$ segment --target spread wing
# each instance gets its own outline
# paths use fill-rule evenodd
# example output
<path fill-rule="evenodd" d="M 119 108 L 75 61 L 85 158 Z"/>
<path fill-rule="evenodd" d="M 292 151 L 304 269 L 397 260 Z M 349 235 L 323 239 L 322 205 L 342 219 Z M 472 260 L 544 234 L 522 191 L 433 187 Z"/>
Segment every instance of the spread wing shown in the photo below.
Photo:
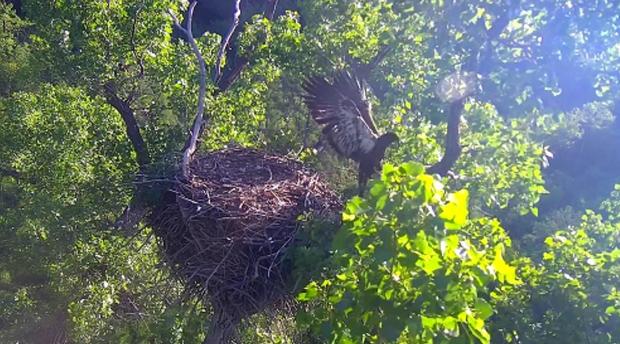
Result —
<path fill-rule="evenodd" d="M 315 76 L 306 80 L 302 86 L 305 91 L 304 101 L 310 110 L 312 116 L 317 123 L 324 126 L 323 132 L 332 146 L 339 154 L 358 161 L 361 154 L 367 153 L 374 147 L 378 134 L 374 125 L 363 87 L 359 81 L 346 72 L 341 72 L 336 75 L 332 84 L 326 78 Z"/>
<path fill-rule="evenodd" d="M 373 133 L 378 136 L 379 134 L 373 119 L 370 102 L 368 101 L 365 88 L 360 80 L 348 72 L 346 71 L 340 71 L 335 76 L 333 85 L 336 89 L 341 90 L 357 104 L 360 110 L 361 116 L 364 121 L 372 132 Z"/>

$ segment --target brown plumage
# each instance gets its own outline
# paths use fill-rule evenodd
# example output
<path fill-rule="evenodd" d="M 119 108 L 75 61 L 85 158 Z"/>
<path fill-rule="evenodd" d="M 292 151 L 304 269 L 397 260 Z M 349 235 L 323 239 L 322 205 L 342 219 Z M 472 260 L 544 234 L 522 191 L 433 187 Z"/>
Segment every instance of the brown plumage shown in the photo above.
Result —
<path fill-rule="evenodd" d="M 385 150 L 394 142 L 398 141 L 398 137 L 392 132 L 379 135 L 372 117 L 371 106 L 366 96 L 366 89 L 360 80 L 346 71 L 339 71 L 335 76 L 332 82 L 323 77 L 316 76 L 308 78 L 302 86 L 306 93 L 303 98 L 310 111 L 312 116 L 317 123 L 323 126 L 323 134 L 336 152 L 340 155 L 353 160 L 359 163 L 359 173 L 358 180 L 360 196 L 368 180 L 372 174 L 380 169 Z"/>

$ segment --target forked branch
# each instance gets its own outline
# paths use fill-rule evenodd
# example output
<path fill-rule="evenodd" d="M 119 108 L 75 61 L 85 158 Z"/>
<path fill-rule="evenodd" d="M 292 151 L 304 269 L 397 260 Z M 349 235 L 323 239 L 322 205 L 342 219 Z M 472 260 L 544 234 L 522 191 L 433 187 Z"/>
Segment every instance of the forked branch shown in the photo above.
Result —
<path fill-rule="evenodd" d="M 183 28 L 174 14 L 169 12 L 174 21 L 175 26 L 186 36 L 187 40 L 191 46 L 199 65 L 200 73 L 200 83 L 198 107 L 196 113 L 191 132 L 184 146 L 181 164 L 182 177 L 185 179 L 189 178 L 189 165 L 192 157 L 197 149 L 198 139 L 201 135 L 206 124 L 206 120 L 204 116 L 206 89 L 206 65 L 203 57 L 199 50 L 192 33 L 192 22 L 194 10 L 198 0 L 193 0 L 190 4 L 187 16 L 186 27 Z M 248 59 L 242 57 L 242 61 L 237 61 L 237 67 L 233 69 L 229 75 L 225 76 L 222 75 L 221 64 L 226 51 L 232 42 L 232 38 L 240 22 L 241 8 L 241 0 L 236 0 L 234 4 L 232 23 L 225 37 L 223 37 L 218 53 L 214 69 L 213 82 L 218 88 L 218 92 L 222 92 L 228 89 L 239 76 L 241 72 L 249 63 Z M 275 13 L 278 2 L 278 0 L 268 0 L 264 14 L 267 19 L 272 20 Z"/>
<path fill-rule="evenodd" d="M 204 114 L 206 90 L 206 65 L 203 57 L 197 45 L 192 33 L 192 21 L 194 10 L 197 4 L 197 0 L 193 0 L 190 5 L 186 24 L 186 28 L 183 28 L 174 14 L 170 12 L 175 24 L 180 31 L 184 33 L 195 55 L 199 65 L 200 75 L 200 80 L 198 103 L 197 109 L 191 132 L 186 142 L 182 157 L 181 166 L 182 176 L 185 180 L 189 178 L 189 166 L 191 159 L 197 148 L 197 142 L 202 130 L 201 128 L 205 125 Z"/>
<path fill-rule="evenodd" d="M 223 39 L 219 49 L 215 65 L 215 70 L 213 78 L 214 83 L 217 84 L 219 83 L 221 76 L 221 63 L 227 49 L 230 44 L 233 35 L 237 28 L 239 24 L 239 20 L 241 12 L 240 8 L 240 4 L 241 0 L 236 0 L 234 6 L 233 16 L 233 20 L 231 25 L 226 35 Z"/>

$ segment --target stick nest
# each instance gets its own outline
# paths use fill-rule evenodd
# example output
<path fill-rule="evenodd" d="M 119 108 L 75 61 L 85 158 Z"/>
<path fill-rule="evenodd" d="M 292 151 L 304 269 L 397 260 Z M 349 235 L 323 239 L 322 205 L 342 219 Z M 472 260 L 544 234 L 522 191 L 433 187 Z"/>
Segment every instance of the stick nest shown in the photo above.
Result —
<path fill-rule="evenodd" d="M 335 218 L 341 209 L 342 204 L 338 197 L 321 179 L 319 175 L 305 168 L 298 161 L 253 150 L 236 148 L 213 152 L 193 160 L 190 167 L 191 175 L 188 182 L 178 183 L 166 195 L 163 206 L 152 214 L 151 223 L 162 244 L 166 256 L 176 272 L 182 277 L 191 291 L 207 296 L 217 312 L 226 313 L 226 317 L 235 322 L 261 310 L 286 295 L 286 283 L 291 271 L 291 264 L 285 253 L 295 242 L 295 238 L 305 215 Z"/>

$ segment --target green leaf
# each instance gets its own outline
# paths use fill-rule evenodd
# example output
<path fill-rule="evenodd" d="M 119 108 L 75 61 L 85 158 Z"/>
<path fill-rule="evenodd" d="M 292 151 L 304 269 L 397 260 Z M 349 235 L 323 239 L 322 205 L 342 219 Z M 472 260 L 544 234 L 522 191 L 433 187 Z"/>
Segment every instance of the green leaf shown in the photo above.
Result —
<path fill-rule="evenodd" d="M 468 211 L 468 194 L 467 190 L 461 190 L 455 193 L 450 194 L 448 198 L 449 202 L 441 207 L 441 211 L 439 217 L 444 220 L 445 225 L 447 229 L 458 229 L 467 223 Z"/>
<path fill-rule="evenodd" d="M 482 320 L 486 320 L 487 319 L 491 316 L 493 315 L 493 309 L 491 305 L 486 301 L 483 299 L 477 299 L 475 303 L 475 308 L 477 313 Z"/>
<path fill-rule="evenodd" d="M 297 297 L 297 300 L 304 302 L 309 301 L 314 299 L 318 296 L 319 292 L 319 288 L 317 283 L 313 281 L 313 282 L 309 283 L 304 289 L 304 291 L 300 292 Z"/>
<path fill-rule="evenodd" d="M 494 259 L 492 263 L 493 268 L 496 272 L 500 282 L 506 282 L 514 285 L 519 283 L 519 282 L 516 276 L 516 268 L 513 267 L 507 264 L 503 258 L 503 246 L 499 245 L 495 250 L 495 255 Z"/>

